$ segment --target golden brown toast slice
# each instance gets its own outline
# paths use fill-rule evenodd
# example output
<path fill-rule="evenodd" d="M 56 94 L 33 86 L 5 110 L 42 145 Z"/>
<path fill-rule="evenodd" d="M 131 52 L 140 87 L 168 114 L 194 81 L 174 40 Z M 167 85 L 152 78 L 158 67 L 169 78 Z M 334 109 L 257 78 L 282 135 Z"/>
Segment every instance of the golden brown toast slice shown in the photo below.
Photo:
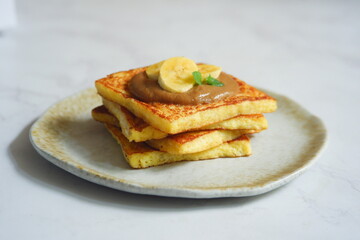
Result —
<path fill-rule="evenodd" d="M 104 124 L 108 130 L 120 145 L 123 151 L 124 156 L 126 160 L 132 168 L 144 168 L 182 161 L 191 161 L 227 157 L 235 157 L 248 156 L 251 154 L 250 139 L 245 135 L 238 138 L 202 152 L 187 154 L 172 154 L 156 150 L 143 143 L 130 142 L 125 138 L 120 129 L 109 124 Z"/>
<path fill-rule="evenodd" d="M 161 139 L 152 140 L 146 141 L 147 144 L 156 149 L 166 152 L 174 154 L 184 154 L 200 152 L 220 145 L 226 142 L 240 137 L 245 134 L 254 133 L 258 132 L 258 130 L 252 130 L 247 129 L 243 130 L 205 130 L 193 131 L 169 136 L 165 138 Z"/>
<path fill-rule="evenodd" d="M 146 123 L 141 119 L 137 117 L 125 108 L 120 105 L 107 100 L 103 99 L 104 106 L 108 109 L 110 113 L 116 117 L 119 120 L 122 131 L 125 136 L 130 141 L 142 142 L 143 141 L 155 139 L 161 139 L 169 135 L 153 127 Z M 212 129 L 225 130 L 237 130 L 241 129 L 264 130 L 268 128 L 267 121 L 262 114 L 254 114 L 252 115 L 240 115 L 230 119 L 225 120 L 221 122 L 210 125 L 197 129 L 198 130 L 208 130 Z M 104 111 L 103 109 L 100 111 Z"/>
<path fill-rule="evenodd" d="M 156 149 L 166 152 L 174 154 L 186 154 L 191 153 L 200 152 L 219 145 L 223 143 L 237 138 L 242 135 L 252 133 L 259 132 L 260 130 L 243 129 L 245 130 L 201 130 L 188 132 L 174 135 L 170 135 L 165 138 L 161 139 L 153 140 L 146 141 L 147 144 Z M 113 116 L 108 112 L 107 114 L 103 111 L 99 114 L 96 113 L 95 108 L 92 112 L 92 115 L 95 120 L 108 124 L 114 125 L 113 122 L 113 118 L 110 122 L 110 116 Z"/>
<path fill-rule="evenodd" d="M 150 125 L 166 133 L 174 134 L 205 126 L 231 118 L 241 114 L 257 114 L 271 112 L 275 111 L 277 107 L 276 100 L 264 93 L 236 78 L 231 76 L 238 84 L 241 93 L 236 95 L 214 103 L 197 105 L 185 105 L 167 104 L 155 102 L 151 103 L 146 103 L 133 98 L 127 90 L 127 85 L 133 76 L 141 72 L 145 71 L 146 67 L 110 74 L 105 78 L 97 80 L 95 83 L 98 93 L 103 97 L 109 100 L 117 103 L 125 107 L 135 115 L 142 119 Z"/>
<path fill-rule="evenodd" d="M 238 129 L 246 130 L 244 129 L 259 130 L 259 131 L 266 130 L 268 127 L 268 123 L 264 115 L 262 114 L 250 114 L 248 115 L 239 115 L 229 119 L 227 119 L 221 122 L 216 123 L 199 128 L 197 129 L 200 130 L 208 130 L 215 129 L 222 130 L 220 129 L 227 130 L 240 130 Z"/>

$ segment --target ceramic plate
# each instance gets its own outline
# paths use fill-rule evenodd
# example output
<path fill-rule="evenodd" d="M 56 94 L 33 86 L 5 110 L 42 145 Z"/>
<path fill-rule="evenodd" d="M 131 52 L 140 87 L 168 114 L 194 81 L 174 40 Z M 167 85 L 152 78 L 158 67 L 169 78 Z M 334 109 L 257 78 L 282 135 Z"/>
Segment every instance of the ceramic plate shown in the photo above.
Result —
<path fill-rule="evenodd" d="M 274 113 L 266 114 L 269 124 L 269 129 L 254 135 L 251 139 L 253 155 L 249 157 L 216 159 L 190 162 L 182 162 L 144 169 L 131 169 L 123 158 L 121 148 L 101 124 L 92 120 L 90 113 L 91 109 L 101 104 L 101 100 L 94 89 L 88 89 L 65 99 L 54 105 L 42 116 L 35 122 L 30 131 L 30 139 L 36 150 L 45 158 L 54 164 L 73 174 L 92 182 L 116 189 L 135 193 L 176 197 L 201 198 L 235 197 L 256 195 L 267 192 L 287 183 L 299 175 L 313 163 L 325 143 L 326 135 L 326 130 L 321 120 L 313 115 L 289 98 L 270 92 L 266 92 L 278 100 L 278 110 Z"/>

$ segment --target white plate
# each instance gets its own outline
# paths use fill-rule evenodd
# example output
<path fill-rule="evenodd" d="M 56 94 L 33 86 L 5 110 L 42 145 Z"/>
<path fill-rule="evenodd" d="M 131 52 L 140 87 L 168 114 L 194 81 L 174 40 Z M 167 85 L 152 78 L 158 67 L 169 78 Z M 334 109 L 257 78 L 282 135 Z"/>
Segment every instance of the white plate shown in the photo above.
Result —
<path fill-rule="evenodd" d="M 102 104 L 94 89 L 88 89 L 65 99 L 49 108 L 46 113 L 35 122 L 30 131 L 30 138 L 34 147 L 41 155 L 54 164 L 82 178 L 98 184 L 121 190 L 135 193 L 176 197 L 201 198 L 235 197 L 256 195 L 267 192 L 285 184 L 299 175 L 312 164 L 322 148 L 326 139 L 326 131 L 322 121 L 288 98 L 274 93 L 267 92 L 278 100 L 278 111 L 266 115 L 269 122 L 269 129 L 253 136 L 251 140 L 253 155 L 249 157 L 237 158 L 228 158 L 188 162 L 182 162 L 144 169 L 131 169 L 123 158 L 120 148 L 102 124 L 92 120 L 90 112 L 92 108 Z"/>

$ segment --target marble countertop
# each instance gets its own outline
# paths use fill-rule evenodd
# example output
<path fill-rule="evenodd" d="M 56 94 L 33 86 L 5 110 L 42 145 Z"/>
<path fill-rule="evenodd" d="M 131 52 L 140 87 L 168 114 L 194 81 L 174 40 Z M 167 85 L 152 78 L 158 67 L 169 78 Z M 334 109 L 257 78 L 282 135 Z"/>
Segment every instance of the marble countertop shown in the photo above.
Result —
<path fill-rule="evenodd" d="M 360 107 L 360 5 L 359 1 L 146 1 L 39 1 L 18 0 L 17 4 L 18 24 L 15 28 L 0 33 L 0 159 L 0 239 L 237 239 L 360 239 L 360 152 L 358 148 L 360 141 Z M 59 169 L 38 155 L 29 142 L 28 135 L 31 124 L 51 105 L 63 98 L 93 85 L 93 81 L 109 73 L 145 65 L 170 57 L 179 55 L 219 65 L 225 70 L 250 83 L 291 97 L 324 121 L 329 131 L 328 146 L 315 165 L 300 177 L 282 188 L 263 195 L 253 197 L 201 200 L 144 196 L 117 191 L 88 182 Z"/>

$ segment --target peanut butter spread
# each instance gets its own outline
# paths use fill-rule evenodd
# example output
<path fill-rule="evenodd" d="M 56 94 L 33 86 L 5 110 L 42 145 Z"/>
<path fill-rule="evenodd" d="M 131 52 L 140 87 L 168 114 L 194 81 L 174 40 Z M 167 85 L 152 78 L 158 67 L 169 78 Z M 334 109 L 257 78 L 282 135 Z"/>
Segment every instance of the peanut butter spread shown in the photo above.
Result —
<path fill-rule="evenodd" d="M 133 96 L 138 99 L 145 102 L 158 102 L 170 104 L 191 105 L 211 103 L 237 94 L 241 91 L 238 83 L 234 80 L 227 74 L 222 72 L 217 79 L 225 85 L 220 87 L 209 85 L 199 85 L 195 86 L 191 89 L 186 92 L 180 93 L 175 93 L 169 92 L 163 89 L 159 86 L 158 81 L 148 78 L 145 72 L 141 72 L 134 76 L 130 81 L 128 85 L 128 89 Z"/>

